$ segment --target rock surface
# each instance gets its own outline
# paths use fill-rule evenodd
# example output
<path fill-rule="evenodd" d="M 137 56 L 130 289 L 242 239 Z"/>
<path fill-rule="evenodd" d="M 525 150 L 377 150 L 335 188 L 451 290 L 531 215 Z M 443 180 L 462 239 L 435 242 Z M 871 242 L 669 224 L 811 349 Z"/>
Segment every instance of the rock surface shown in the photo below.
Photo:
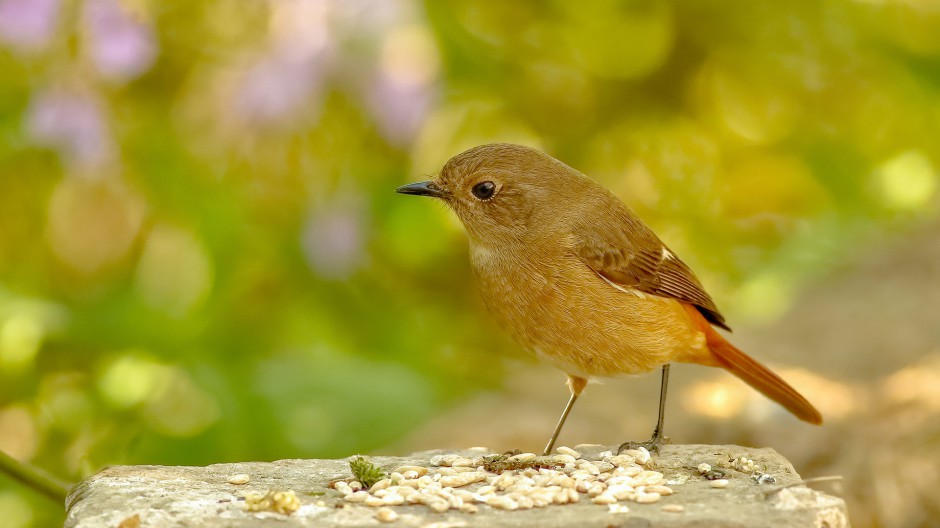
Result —
<path fill-rule="evenodd" d="M 799 485 L 801 479 L 789 462 L 770 448 L 756 449 L 734 446 L 676 445 L 662 447 L 662 453 L 653 457 L 651 468 L 662 473 L 673 493 L 650 505 L 625 500 L 613 506 L 593 503 L 587 493 L 579 493 L 579 502 L 508 511 L 480 504 L 475 514 L 452 509 L 439 514 L 423 505 L 404 504 L 389 507 L 395 514 L 377 515 L 379 508 L 349 502 L 329 484 L 337 479 L 350 479 L 349 460 L 291 460 L 221 464 L 204 467 L 146 466 L 116 466 L 104 470 L 76 486 L 68 496 L 66 528 L 207 527 L 315 526 L 319 527 L 350 526 L 512 527 L 521 526 L 562 527 L 813 527 L 840 528 L 849 526 L 844 500 Z M 293 491 L 299 500 L 299 509 L 290 514 L 248 511 L 245 497 L 258 497 L 270 491 Z M 429 451 L 404 457 L 370 456 L 371 462 L 389 471 L 405 465 L 432 467 L 432 456 L 453 453 L 476 459 L 490 451 L 475 449 L 457 452 Z M 776 483 L 758 483 L 750 473 L 728 468 L 729 459 L 742 455 L 754 461 L 764 473 L 772 474 Z M 703 463 L 723 468 L 730 483 L 723 489 L 716 489 L 696 468 Z M 576 446 L 585 459 L 600 461 L 602 452 L 617 449 L 607 446 Z M 464 487 L 472 492 L 487 483 L 481 482 Z M 395 517 L 393 522 L 380 522 L 378 517 Z"/>

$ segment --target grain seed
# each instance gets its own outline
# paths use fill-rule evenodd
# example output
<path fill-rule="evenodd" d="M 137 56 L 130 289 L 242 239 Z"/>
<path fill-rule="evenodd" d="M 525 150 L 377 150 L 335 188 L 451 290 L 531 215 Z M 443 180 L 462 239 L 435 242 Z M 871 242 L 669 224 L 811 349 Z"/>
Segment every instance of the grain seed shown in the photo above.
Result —
<path fill-rule="evenodd" d="M 352 493 L 345 496 L 344 499 L 349 502 L 363 502 L 367 500 L 367 499 L 371 497 L 368 492 L 364 491 L 356 491 Z"/>
<path fill-rule="evenodd" d="M 644 491 L 647 492 L 654 493 L 652 492 L 658 493 L 663 496 L 673 495 L 674 491 L 670 487 L 663 485 L 652 485 L 645 487 Z"/>
<path fill-rule="evenodd" d="M 492 507 L 509 511 L 512 511 L 518 509 L 518 504 L 513 500 L 507 496 L 499 495 L 487 497 L 486 504 Z"/>
<path fill-rule="evenodd" d="M 415 478 L 426 475 L 428 471 L 428 468 L 420 466 L 407 465 L 405 466 L 401 466 L 394 471 L 400 473 L 403 475 L 407 472 L 414 471 L 417 475 L 414 477 L 404 477 L 407 478 Z"/>
<path fill-rule="evenodd" d="M 246 474 L 238 474 L 232 476 L 228 478 L 228 483 L 235 485 L 242 485 L 248 483 L 250 480 L 250 476 Z"/>
<path fill-rule="evenodd" d="M 404 504 L 406 498 L 396 493 L 387 493 L 382 499 L 382 504 L 392 506 L 400 505 Z"/>
<path fill-rule="evenodd" d="M 617 498 L 609 493 L 604 493 L 599 495 L 592 498 L 592 503 L 597 504 L 613 504 L 617 502 Z"/>
<path fill-rule="evenodd" d="M 470 472 L 451 476 L 445 476 L 440 479 L 440 484 L 444 487 L 449 487 L 456 488 L 483 481 L 486 479 L 486 474 L 482 472 Z"/>
<path fill-rule="evenodd" d="M 378 509 L 375 514 L 375 517 L 378 521 L 388 523 L 396 521 L 398 518 L 398 514 L 390 508 L 384 507 Z"/>
<path fill-rule="evenodd" d="M 659 501 L 662 496 L 658 493 L 637 493 L 634 500 L 639 503 L 654 503 Z"/>
<path fill-rule="evenodd" d="M 376 492 L 388 488 L 392 483 L 391 478 L 385 478 L 376 482 L 369 490 L 369 492 L 374 494 Z"/>

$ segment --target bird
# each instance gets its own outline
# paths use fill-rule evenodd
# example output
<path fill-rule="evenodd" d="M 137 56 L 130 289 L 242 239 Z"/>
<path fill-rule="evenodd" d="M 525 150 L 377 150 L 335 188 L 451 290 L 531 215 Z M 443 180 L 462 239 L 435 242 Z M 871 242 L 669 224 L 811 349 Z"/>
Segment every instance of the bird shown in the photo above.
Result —
<path fill-rule="evenodd" d="M 566 373 L 570 396 L 542 453 L 550 454 L 573 406 L 590 379 L 649 373 L 661 368 L 661 381 L 657 424 L 648 442 L 624 442 L 619 450 L 642 445 L 654 451 L 667 440 L 663 428 L 670 363 L 689 363 L 725 369 L 805 422 L 821 425 L 822 414 L 786 381 L 730 343 L 717 329 L 730 330 L 725 319 L 692 270 L 623 202 L 603 186 L 573 168 L 533 147 L 497 142 L 471 148 L 449 159 L 434 179 L 400 186 L 397 193 L 439 198 L 456 214 L 468 234 L 470 261 L 485 306 L 499 324 L 528 352 Z"/>

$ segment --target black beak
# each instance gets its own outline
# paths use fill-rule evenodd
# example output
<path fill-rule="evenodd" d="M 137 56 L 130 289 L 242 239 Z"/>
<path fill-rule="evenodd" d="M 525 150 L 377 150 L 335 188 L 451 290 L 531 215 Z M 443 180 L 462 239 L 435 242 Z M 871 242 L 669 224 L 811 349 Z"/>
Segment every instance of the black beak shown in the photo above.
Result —
<path fill-rule="evenodd" d="M 414 183 L 402 186 L 396 189 L 396 192 L 404 194 L 435 197 L 438 198 L 442 198 L 446 197 L 448 193 L 435 184 L 432 180 Z"/>

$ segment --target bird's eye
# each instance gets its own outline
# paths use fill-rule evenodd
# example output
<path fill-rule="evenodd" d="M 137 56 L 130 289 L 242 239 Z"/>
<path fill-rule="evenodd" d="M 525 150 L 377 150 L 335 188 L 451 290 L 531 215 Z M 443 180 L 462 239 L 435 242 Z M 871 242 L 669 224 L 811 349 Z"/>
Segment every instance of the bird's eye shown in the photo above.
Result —
<path fill-rule="evenodd" d="M 488 200 L 493 196 L 496 190 L 496 185 L 491 181 L 483 181 L 473 186 L 471 190 L 472 194 L 477 198 L 481 200 Z"/>

